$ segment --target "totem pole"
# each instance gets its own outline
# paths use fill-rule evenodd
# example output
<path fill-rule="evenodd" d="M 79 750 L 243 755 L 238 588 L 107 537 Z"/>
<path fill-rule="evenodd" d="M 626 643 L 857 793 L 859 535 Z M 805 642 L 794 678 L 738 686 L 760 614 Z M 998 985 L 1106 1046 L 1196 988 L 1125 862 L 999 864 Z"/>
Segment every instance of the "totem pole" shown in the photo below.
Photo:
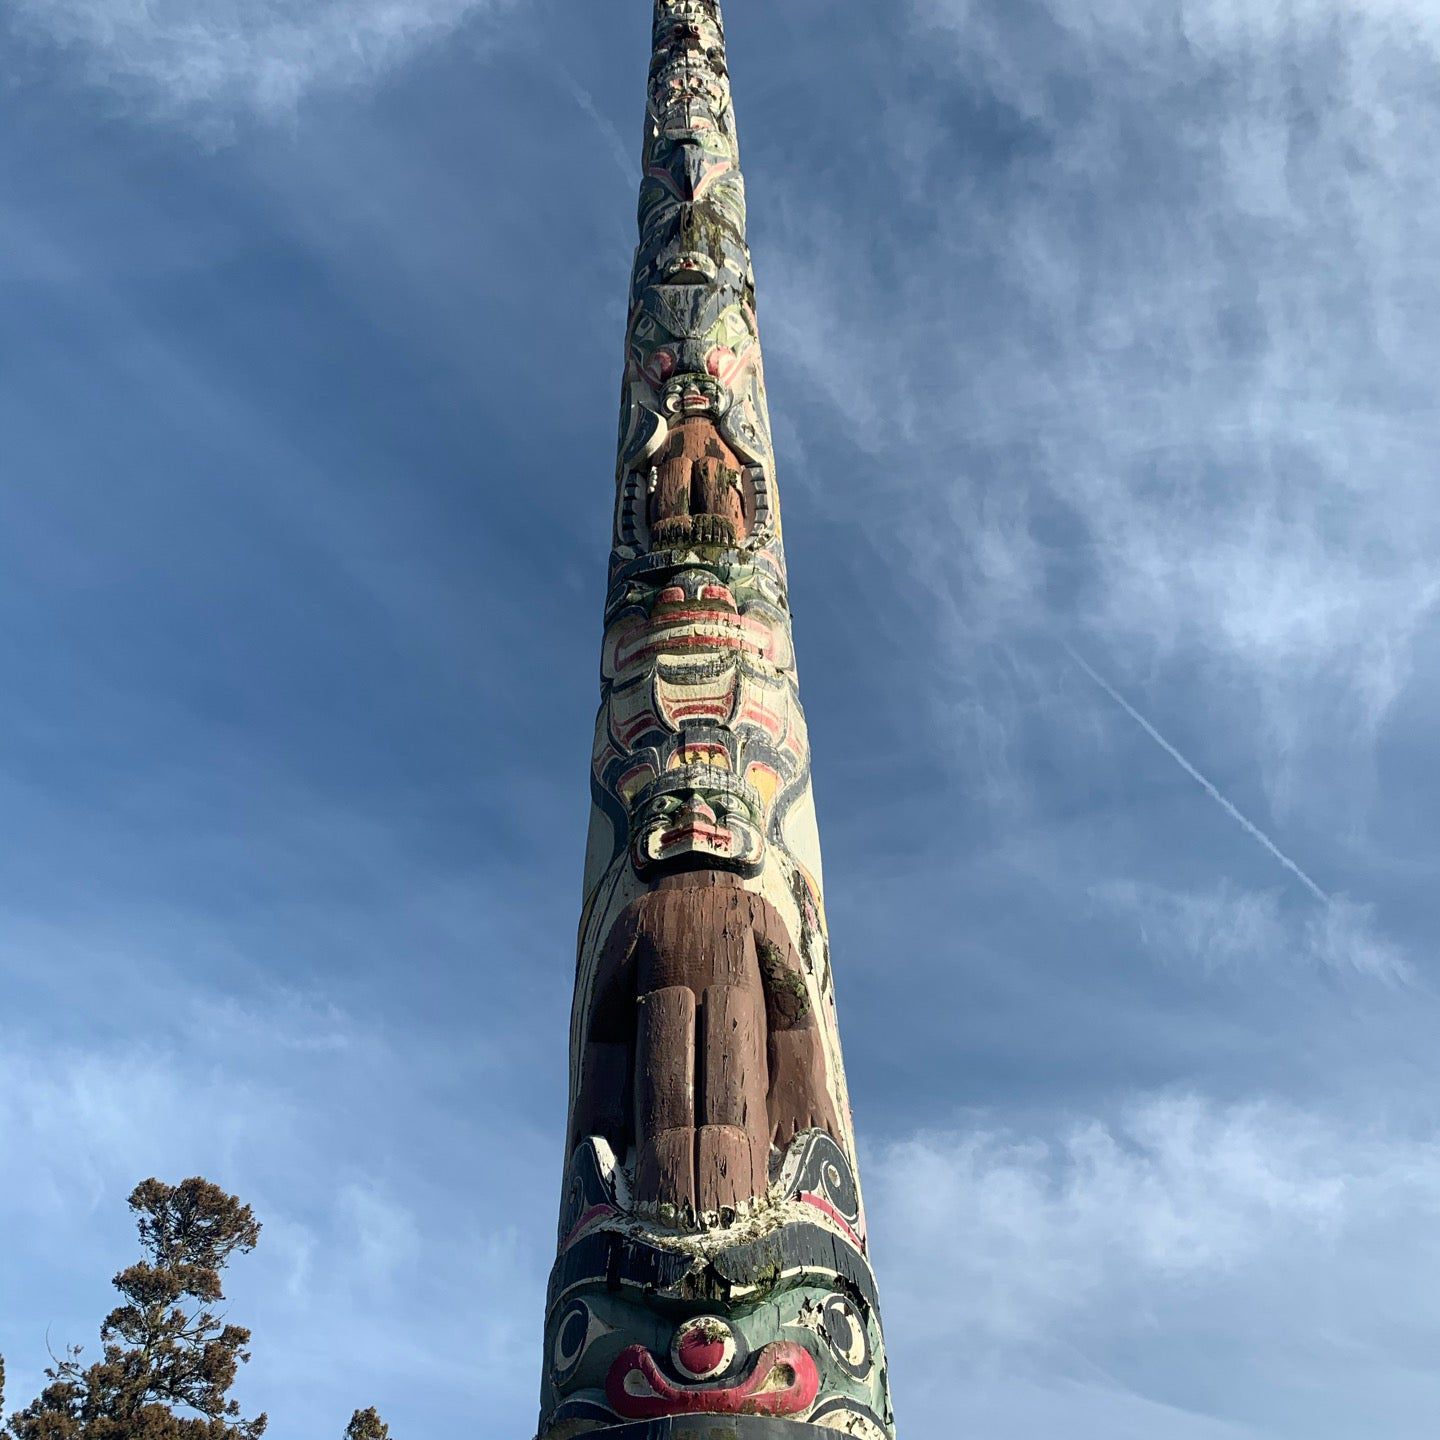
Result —
<path fill-rule="evenodd" d="M 571 1099 L 558 1257 L 549 1287 L 540 1440 L 794 1440 L 826 1434 L 893 1440 L 887 1369 L 835 1014 L 806 726 L 798 693 L 745 207 L 719 0 L 656 0 L 642 187 L 623 394 L 616 512 L 602 660 L 602 696 L 591 775 L 593 801 L 571 1039 Z"/>

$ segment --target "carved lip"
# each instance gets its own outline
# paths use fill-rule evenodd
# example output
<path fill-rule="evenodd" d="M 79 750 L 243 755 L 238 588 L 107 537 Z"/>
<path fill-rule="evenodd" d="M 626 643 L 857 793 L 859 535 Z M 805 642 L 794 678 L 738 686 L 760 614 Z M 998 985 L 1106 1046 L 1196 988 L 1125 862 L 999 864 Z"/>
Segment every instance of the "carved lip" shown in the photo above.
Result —
<path fill-rule="evenodd" d="M 775 627 L 765 620 L 742 617 L 722 610 L 696 608 L 660 614 L 618 635 L 613 643 L 613 670 L 620 675 L 665 654 L 739 652 L 771 661 L 778 649 Z"/>
<path fill-rule="evenodd" d="M 809 1410 L 819 1394 L 820 1378 L 815 1360 L 805 1348 L 792 1342 L 777 1342 L 762 1349 L 745 1380 L 730 1386 L 680 1385 L 665 1377 L 651 1352 L 642 1346 L 630 1346 L 618 1357 L 607 1378 L 606 1393 L 610 1404 L 622 1418 L 641 1420 L 695 1414 L 793 1416 Z"/>
<path fill-rule="evenodd" d="M 731 849 L 734 839 L 732 832 L 701 822 L 694 822 L 663 832 L 659 839 L 659 844 L 664 850 L 682 843 L 705 843 L 717 849 Z"/>
<path fill-rule="evenodd" d="M 641 644 L 626 650 L 620 656 L 616 671 L 623 674 L 643 663 L 672 654 L 742 652 L 764 658 L 765 652 L 757 645 L 732 631 L 689 632 L 677 626 L 659 633 L 651 632 Z"/>

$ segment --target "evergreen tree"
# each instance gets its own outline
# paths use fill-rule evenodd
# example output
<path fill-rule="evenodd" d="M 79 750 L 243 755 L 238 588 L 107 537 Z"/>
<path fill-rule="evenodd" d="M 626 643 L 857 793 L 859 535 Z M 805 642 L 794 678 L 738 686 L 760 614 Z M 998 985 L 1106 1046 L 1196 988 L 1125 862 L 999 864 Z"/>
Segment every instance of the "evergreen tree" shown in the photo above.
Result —
<path fill-rule="evenodd" d="M 345 1440 L 390 1440 L 390 1430 L 373 1407 L 364 1411 L 356 1410 L 346 1430 Z"/>
<path fill-rule="evenodd" d="M 114 1277 L 124 1302 L 109 1314 L 101 1328 L 102 1360 L 84 1367 L 80 1347 L 72 1347 L 45 1372 L 49 1383 L 32 1405 L 12 1416 L 5 1431 L 15 1440 L 259 1440 L 267 1425 L 265 1415 L 246 1421 L 229 1393 L 240 1364 L 248 1361 L 249 1330 L 224 1322 L 213 1309 L 224 1300 L 220 1274 L 234 1254 L 254 1251 L 261 1229 L 249 1206 L 203 1179 L 195 1178 L 173 1187 L 152 1179 L 139 1185 L 129 1198 L 146 1258 Z"/>

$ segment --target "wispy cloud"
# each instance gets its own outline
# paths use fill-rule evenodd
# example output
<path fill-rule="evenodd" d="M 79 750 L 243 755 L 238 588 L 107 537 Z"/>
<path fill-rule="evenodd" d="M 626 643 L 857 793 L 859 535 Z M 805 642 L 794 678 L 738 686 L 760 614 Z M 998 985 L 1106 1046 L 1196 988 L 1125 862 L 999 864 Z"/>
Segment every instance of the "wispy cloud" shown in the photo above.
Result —
<path fill-rule="evenodd" d="M 1420 4 L 912 0 L 877 6 L 735 0 L 732 15 L 760 289 L 821 790 L 845 1034 L 865 1137 L 907 1136 L 866 1169 L 903 1433 L 1093 1440 L 1433 1440 L 1440 1322 L 1430 990 L 1337 980 L 1423 971 L 1433 813 L 1423 780 L 1440 532 L 1432 381 L 1440 360 L 1438 27 Z M 22 366 L 0 400 L 28 485 L 5 487 L 4 648 L 0 1152 L 23 1177 L 0 1201 L 0 1231 L 27 1243 L 1 1267 L 0 1339 L 18 1397 L 38 1382 L 44 1335 L 89 1340 L 134 1240 L 122 1197 L 141 1173 L 212 1173 L 257 1204 L 263 1249 L 235 1271 L 234 1314 L 258 1340 L 245 1384 L 281 1440 L 336 1434 L 354 1404 L 378 1403 L 402 1434 L 444 1433 L 483 1411 L 497 1433 L 530 1434 L 564 1099 L 565 1008 L 608 499 L 594 458 L 609 452 L 636 158 L 645 15 L 615 1 L 14 2 L 0 19 L 13 217 L 4 218 Z M 1166 757 L 1055 651 L 1060 634 L 1315 881 L 1376 900 L 1313 906 Z M 196 162 L 140 126 L 87 124 L 96 107 L 213 134 L 302 113 L 308 123 Z M 473 70 L 431 60 L 494 35 L 517 41 L 523 63 Z M 361 101 L 408 65 L 434 82 Z M 1219 1098 L 1142 1094 L 1178 1080 Z M 955 1095 L 996 1107 L 955 1121 Z"/>
<path fill-rule="evenodd" d="M 902 1380 L 920 1388 L 927 1409 L 909 1420 L 929 1427 L 986 1413 L 1001 1440 L 1029 1433 L 1037 1386 L 1054 1398 L 1070 1393 L 1084 1435 L 1101 1411 L 1129 1411 L 1126 1434 L 1148 1404 L 1153 1435 L 1297 1435 L 1330 1403 L 1340 1418 L 1320 1433 L 1343 1435 L 1354 1398 L 1345 1386 L 1273 1403 L 1295 1362 L 1288 1336 L 1304 1334 L 1308 1345 L 1347 1356 L 1372 1379 L 1405 1371 L 1403 1354 L 1384 1354 L 1395 1305 L 1440 1280 L 1440 1257 L 1428 1243 L 1414 1249 L 1440 1199 L 1440 1149 L 1433 1141 L 1374 1131 L 1273 1103 L 1221 1104 L 1191 1095 L 1137 1097 L 1117 1119 L 1077 1119 L 1031 1134 L 985 1128 L 920 1136 L 882 1152 L 871 1172 L 871 1192 L 898 1333 L 891 1336 Z M 1436 1387 L 1402 1382 L 1403 1395 L 1385 1401 L 1385 1433 L 1420 1437 L 1428 1412 L 1409 1408 Z M 994 1402 L 1012 1384 L 1025 1401 L 1009 1416 Z M 1229 1343 L 1188 1346 L 1188 1336 L 1224 1333 Z"/>
<path fill-rule="evenodd" d="M 86 80 L 127 106 L 157 116 L 186 120 L 213 133 L 244 114 L 272 118 L 287 116 L 311 92 L 374 81 L 425 47 L 479 16 L 503 9 L 511 0 L 252 0 L 238 5 L 220 0 L 13 0 L 7 21 L 14 40 L 56 48 L 74 58 Z"/>
<path fill-rule="evenodd" d="M 562 63 L 552 57 L 548 63 L 559 84 L 571 95 L 577 105 L 595 127 L 619 173 L 627 181 L 637 181 L 639 142 L 627 144 L 612 120 L 600 111 L 591 92 L 581 85 L 572 72 Z"/>
<path fill-rule="evenodd" d="M 902 1284 L 922 1282 L 911 1268 L 942 1227 L 952 1226 L 969 1241 L 951 1260 L 946 1307 L 974 1342 L 989 1346 L 1051 1337 L 1113 1289 L 1141 1289 L 1148 1283 L 1219 1275 L 1255 1258 L 1278 1233 L 1298 1227 L 1321 1240 L 1343 1220 L 1346 1210 L 1345 1159 L 1331 1149 L 1332 1136 L 1314 1120 L 1252 1105 L 1229 1109 L 1185 1096 L 1140 1100 L 1119 1122 L 1077 1121 L 1047 1139 L 981 1130 L 947 1136 L 922 1136 L 885 1152 L 878 1169 L 877 1206 L 887 1214 L 886 1234 L 910 1237 L 904 1254 L 891 1257 Z M 1440 1156 L 1432 1156 L 1435 1183 L 1440 1187 Z"/>
<path fill-rule="evenodd" d="M 797 182 L 786 196 L 790 261 L 772 295 L 771 345 L 806 378 L 805 395 L 828 398 L 851 443 L 884 456 L 865 476 L 865 514 L 886 513 L 878 538 L 916 584 L 934 591 L 958 665 L 974 666 L 977 649 L 1044 630 L 1057 615 L 1098 635 L 1136 666 L 1175 665 L 1209 674 L 1263 752 L 1264 778 L 1276 808 L 1341 809 L 1352 825 L 1370 797 L 1375 740 L 1412 677 L 1415 649 L 1440 597 L 1440 510 L 1431 477 L 1440 419 L 1420 377 L 1440 368 L 1440 261 L 1429 238 L 1440 226 L 1440 185 L 1426 159 L 1440 137 L 1433 73 L 1440 58 L 1440 28 L 1427 5 L 1168 3 L 1011 5 L 989 0 L 911 0 L 907 80 L 894 88 L 872 160 L 900 177 L 891 226 L 876 227 L 836 185 Z M 1323 793 L 1301 782 L 1318 765 L 1333 777 Z"/>
<path fill-rule="evenodd" d="M 1340 896 L 1332 897 L 1320 908 L 1301 915 L 1283 904 L 1278 892 L 1246 890 L 1224 882 L 1207 889 L 1179 890 L 1129 881 L 1114 881 L 1094 886 L 1092 895 L 1124 923 L 1135 926 L 1149 954 L 1163 965 L 1197 966 L 1208 973 L 1272 975 L 1307 967 L 1389 981 L 1408 981 L 1414 977 L 1414 967 L 1380 927 L 1373 907 Z"/>

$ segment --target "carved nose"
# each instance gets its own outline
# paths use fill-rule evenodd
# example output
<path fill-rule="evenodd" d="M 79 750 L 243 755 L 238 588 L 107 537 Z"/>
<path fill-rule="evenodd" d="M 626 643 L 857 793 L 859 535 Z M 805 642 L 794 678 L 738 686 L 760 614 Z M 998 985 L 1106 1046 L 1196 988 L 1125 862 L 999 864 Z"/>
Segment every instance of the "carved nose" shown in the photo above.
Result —
<path fill-rule="evenodd" d="M 699 795 L 691 795 L 687 799 L 681 812 L 685 819 L 702 821 L 713 825 L 716 821 L 716 815 L 712 807 Z"/>

